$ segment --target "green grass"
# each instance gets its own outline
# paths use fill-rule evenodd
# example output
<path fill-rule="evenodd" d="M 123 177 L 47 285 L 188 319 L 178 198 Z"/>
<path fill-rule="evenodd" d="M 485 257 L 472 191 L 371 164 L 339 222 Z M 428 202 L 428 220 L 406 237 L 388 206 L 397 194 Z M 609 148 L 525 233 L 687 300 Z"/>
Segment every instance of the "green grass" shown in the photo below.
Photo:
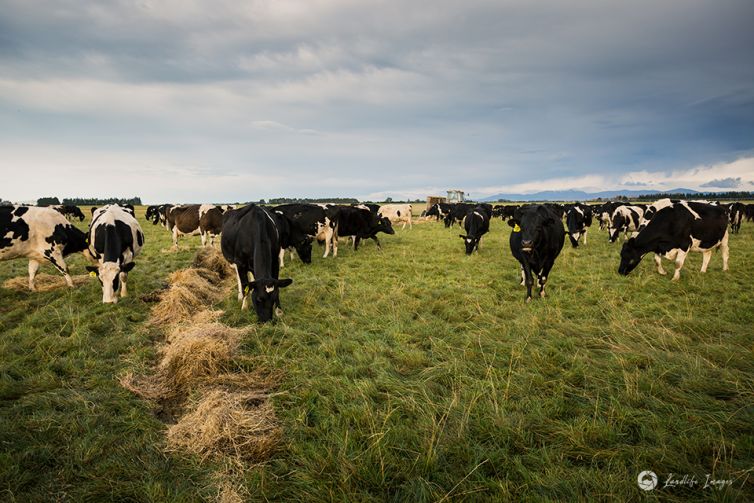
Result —
<path fill-rule="evenodd" d="M 276 323 L 257 327 L 242 347 L 252 362 L 284 373 L 274 402 L 284 430 L 284 446 L 267 464 L 246 471 L 245 483 L 252 499 L 373 501 L 649 499 L 742 501 L 754 499 L 754 336 L 754 226 L 746 222 L 731 240 L 730 272 L 722 273 L 720 254 L 714 255 L 707 275 L 700 274 L 701 255 L 691 254 L 678 284 L 656 274 L 650 256 L 628 278 L 617 275 L 619 243 L 611 246 L 594 225 L 586 248 L 565 247 L 550 276 L 548 298 L 525 304 L 517 266 L 508 249 L 509 227 L 497 219 L 476 256 L 465 257 L 459 232 L 431 222 L 382 238 L 383 252 L 367 242 L 356 254 L 343 244 L 338 259 L 315 257 L 312 265 L 288 261 L 281 275 L 295 280 L 281 295 L 285 316 Z M 130 279 L 132 297 L 114 306 L 101 305 L 99 283 L 94 280 L 78 289 L 34 294 L 0 289 L 0 495 L 8 501 L 97 500 L 177 501 L 213 498 L 212 466 L 195 458 L 163 453 L 163 424 L 152 415 L 147 404 L 120 387 L 116 377 L 126 370 L 141 371 L 154 361 L 157 334 L 143 327 L 150 306 L 137 298 L 163 285 L 168 272 L 189 265 L 199 237 L 182 239 L 186 249 L 174 254 L 160 252 L 171 244 L 166 229 L 142 222 L 148 242 Z M 726 491 L 680 488 L 640 492 L 635 477 L 644 469 L 655 470 L 663 483 L 669 473 L 735 479 Z M 239 310 L 234 291 L 228 291 L 223 322 L 237 327 L 256 323 L 253 315 Z M 26 273 L 25 261 L 0 263 L 0 281 Z M 83 259 L 71 260 L 74 274 L 83 273 Z"/>

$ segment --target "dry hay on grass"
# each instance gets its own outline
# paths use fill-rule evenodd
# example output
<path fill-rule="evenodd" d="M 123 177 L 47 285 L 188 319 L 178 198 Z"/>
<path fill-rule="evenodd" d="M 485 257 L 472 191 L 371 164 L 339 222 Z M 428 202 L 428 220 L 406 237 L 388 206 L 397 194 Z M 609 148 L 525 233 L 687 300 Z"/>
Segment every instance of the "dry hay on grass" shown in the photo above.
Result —
<path fill-rule="evenodd" d="M 173 272 L 169 278 L 171 285 L 166 291 L 161 294 L 161 300 L 153 309 L 149 325 L 165 325 L 183 322 L 191 318 L 194 314 L 223 299 L 226 294 L 220 285 L 221 281 L 218 275 L 213 271 L 206 269 L 189 268 Z"/>
<path fill-rule="evenodd" d="M 124 387 L 146 399 L 157 401 L 171 401 L 183 399 L 191 390 L 195 389 L 219 374 L 228 370 L 242 337 L 248 330 L 232 328 L 217 322 L 210 322 L 191 326 L 179 326 L 174 328 L 168 336 L 169 343 L 162 347 L 160 351 L 162 357 L 153 375 L 136 377 L 131 373 L 124 375 L 120 381 Z"/>
<path fill-rule="evenodd" d="M 217 274 L 221 280 L 231 279 L 235 277 L 235 270 L 231 264 L 227 261 L 219 250 L 212 246 L 200 248 L 194 258 L 192 266 L 196 268 L 207 269 Z"/>
<path fill-rule="evenodd" d="M 169 428 L 167 434 L 167 445 L 169 450 L 187 451 L 205 458 L 227 456 L 241 462 L 259 463 L 267 460 L 279 444 L 282 434 L 271 401 L 266 393 L 254 391 L 229 391 L 222 389 L 214 389 L 206 392 L 193 406 L 191 411 L 185 415 L 174 425 Z"/>
<path fill-rule="evenodd" d="M 35 286 L 37 292 L 45 292 L 65 288 L 68 286 L 63 275 L 54 275 L 43 273 L 35 275 Z M 3 284 L 3 288 L 21 291 L 29 291 L 28 276 L 24 276 L 7 279 Z M 72 278 L 74 286 L 78 286 L 83 284 L 90 280 L 89 275 L 75 275 L 70 277 Z"/>

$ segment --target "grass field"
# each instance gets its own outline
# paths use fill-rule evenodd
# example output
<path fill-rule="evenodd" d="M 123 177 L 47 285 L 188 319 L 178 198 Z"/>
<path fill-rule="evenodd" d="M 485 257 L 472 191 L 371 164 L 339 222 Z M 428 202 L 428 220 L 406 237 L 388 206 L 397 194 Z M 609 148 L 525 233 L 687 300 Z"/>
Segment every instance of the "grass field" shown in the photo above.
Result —
<path fill-rule="evenodd" d="M 619 248 L 593 225 L 588 245 L 575 250 L 566 245 L 551 274 L 546 299 L 525 304 L 518 269 L 507 245 L 510 228 L 497 218 L 477 255 L 465 257 L 459 231 L 428 222 L 383 238 L 382 253 L 368 242 L 356 253 L 343 244 L 338 259 L 315 257 L 311 265 L 288 261 L 281 275 L 295 280 L 281 295 L 285 315 L 276 323 L 256 327 L 243 344 L 244 363 L 282 372 L 274 403 L 284 432 L 282 445 L 270 460 L 245 472 L 244 481 L 250 500 L 315 501 L 583 500 L 587 499 L 754 501 L 754 225 L 746 223 L 731 239 L 730 272 L 722 273 L 719 253 L 713 257 L 708 274 L 700 274 L 701 255 L 692 253 L 677 284 L 655 273 L 650 256 L 628 278 L 617 275 Z M 153 364 L 160 333 L 145 326 L 151 306 L 138 298 L 163 286 L 169 272 L 189 265 L 200 238 L 183 238 L 179 253 L 164 253 L 171 241 L 166 229 L 146 223 L 138 209 L 147 243 L 129 280 L 131 297 L 114 306 L 101 304 L 100 284 L 94 279 L 76 288 L 37 293 L 0 288 L 0 497 L 4 501 L 191 501 L 216 498 L 213 462 L 164 451 L 164 424 L 154 416 L 148 404 L 119 385 L 117 378 L 127 371 L 141 372 Z M 239 311 L 235 290 L 229 287 L 222 322 L 234 326 L 255 325 L 254 313 Z M 26 274 L 26 261 L 0 262 L 0 282 Z M 641 470 L 656 471 L 661 487 L 644 493 L 636 484 Z M 662 487 L 670 473 L 699 478 L 697 487 Z M 702 488 L 707 474 L 734 482 L 721 490 Z M 84 274 L 82 256 L 69 261 L 73 274 Z M 48 265 L 41 272 L 56 274 Z"/>

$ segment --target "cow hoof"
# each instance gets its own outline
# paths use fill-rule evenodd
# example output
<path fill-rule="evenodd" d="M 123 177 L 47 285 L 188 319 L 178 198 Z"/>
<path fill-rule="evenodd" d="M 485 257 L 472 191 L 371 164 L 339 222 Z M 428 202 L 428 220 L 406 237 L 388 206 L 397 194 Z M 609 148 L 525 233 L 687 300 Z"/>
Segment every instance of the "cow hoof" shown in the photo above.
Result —
<path fill-rule="evenodd" d="M 543 291 L 540 292 L 540 297 L 543 298 L 545 297 L 545 292 Z"/>
<path fill-rule="evenodd" d="M 680 277 L 678 276 L 674 276 L 671 280 L 672 282 L 676 282 L 679 281 Z"/>
<path fill-rule="evenodd" d="M 528 297 L 527 296 L 526 301 L 527 304 L 531 302 L 532 301 L 532 297 Z"/>
<path fill-rule="evenodd" d="M 279 307 L 275 309 L 275 316 L 278 317 L 282 317 L 284 313 L 284 311 L 280 308 Z"/>
<path fill-rule="evenodd" d="M 663 270 L 658 270 L 657 273 L 664 276 L 667 275 L 667 272 Z"/>

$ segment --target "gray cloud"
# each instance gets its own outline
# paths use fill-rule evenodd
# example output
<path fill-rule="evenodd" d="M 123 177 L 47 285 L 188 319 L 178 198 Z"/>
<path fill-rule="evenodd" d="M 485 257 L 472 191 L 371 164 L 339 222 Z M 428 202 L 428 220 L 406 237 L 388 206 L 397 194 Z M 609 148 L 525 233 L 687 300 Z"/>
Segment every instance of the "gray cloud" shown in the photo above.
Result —
<path fill-rule="evenodd" d="M 138 158 L 151 167 L 188 166 L 203 173 L 250 175 L 265 184 L 233 189 L 248 198 L 288 195 L 366 194 L 438 186 L 481 187 L 596 174 L 616 175 L 631 170 L 665 171 L 737 159 L 754 151 L 754 75 L 752 19 L 754 4 L 746 0 L 658 2 L 448 1 L 411 3 L 375 0 L 356 3 L 342 1 L 162 2 L 113 1 L 95 4 L 70 0 L 51 2 L 5 1 L 0 7 L 0 169 L 28 159 L 2 153 L 7 147 L 21 144 L 71 157 L 67 161 L 80 166 L 92 161 L 83 152 L 107 153 L 110 159 Z M 78 187 L 62 174 L 36 190 L 72 193 Z M 198 181 L 194 192 L 188 186 L 180 197 L 202 198 L 207 185 Z M 168 185 L 153 196 L 167 201 L 174 197 Z M 262 177 L 273 171 L 279 179 Z"/>
<path fill-rule="evenodd" d="M 743 183 L 741 177 L 727 177 L 729 178 L 718 179 L 714 179 L 700 185 L 700 187 L 714 188 L 729 189 L 733 189 L 742 187 Z"/>

